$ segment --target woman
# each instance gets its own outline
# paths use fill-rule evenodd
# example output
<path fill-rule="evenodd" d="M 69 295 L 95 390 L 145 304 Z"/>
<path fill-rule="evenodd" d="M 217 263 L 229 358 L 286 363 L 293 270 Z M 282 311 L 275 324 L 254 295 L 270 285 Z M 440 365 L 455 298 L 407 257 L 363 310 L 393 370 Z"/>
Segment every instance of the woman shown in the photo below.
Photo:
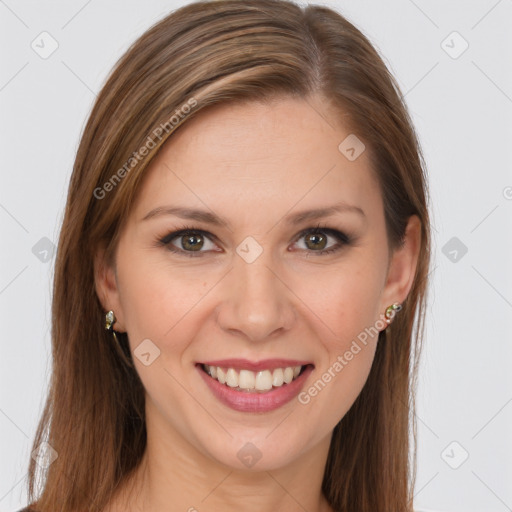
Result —
<path fill-rule="evenodd" d="M 415 466 L 409 463 L 409 434 L 414 432 L 414 386 L 423 325 L 430 246 L 424 165 L 415 133 L 395 82 L 370 42 L 340 14 L 321 6 L 303 8 L 284 0 L 195 2 L 172 13 L 145 33 L 121 58 L 98 97 L 83 134 L 72 175 L 56 261 L 52 316 L 53 370 L 49 395 L 34 443 L 35 456 L 30 464 L 29 504 L 39 512 L 167 510 L 411 511 Z"/>

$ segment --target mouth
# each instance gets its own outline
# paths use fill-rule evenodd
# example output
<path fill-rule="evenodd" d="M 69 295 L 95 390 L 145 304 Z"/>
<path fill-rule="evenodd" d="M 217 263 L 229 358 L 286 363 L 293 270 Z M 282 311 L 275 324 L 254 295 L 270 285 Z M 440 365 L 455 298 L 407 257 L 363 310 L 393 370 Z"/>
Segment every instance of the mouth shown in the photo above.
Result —
<path fill-rule="evenodd" d="M 311 364 L 262 369 L 257 371 L 232 367 L 226 367 L 204 364 L 200 364 L 200 367 L 207 375 L 221 384 L 236 391 L 250 393 L 264 393 L 281 388 L 289 384 L 303 374 L 308 366 L 312 366 Z"/>
<path fill-rule="evenodd" d="M 296 398 L 305 385 L 314 368 L 313 364 L 308 362 L 277 359 L 253 363 L 246 360 L 236 360 L 232 359 L 212 362 L 196 363 L 197 370 L 214 397 L 227 407 L 240 412 L 261 413 L 266 413 L 279 408 Z"/>

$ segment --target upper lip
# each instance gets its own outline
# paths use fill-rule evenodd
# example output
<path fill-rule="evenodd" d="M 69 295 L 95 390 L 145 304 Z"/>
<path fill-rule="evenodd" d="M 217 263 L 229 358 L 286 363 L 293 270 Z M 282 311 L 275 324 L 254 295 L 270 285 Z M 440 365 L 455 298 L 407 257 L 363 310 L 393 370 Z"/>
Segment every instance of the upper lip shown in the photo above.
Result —
<path fill-rule="evenodd" d="M 215 366 L 225 368 L 243 369 L 253 371 L 260 371 L 268 369 L 282 368 L 300 366 L 304 366 L 312 363 L 307 361 L 278 358 L 268 359 L 257 361 L 250 361 L 246 359 L 236 358 L 238 359 L 224 359 L 220 360 L 204 361 L 198 364 L 204 364 L 210 366 Z"/>

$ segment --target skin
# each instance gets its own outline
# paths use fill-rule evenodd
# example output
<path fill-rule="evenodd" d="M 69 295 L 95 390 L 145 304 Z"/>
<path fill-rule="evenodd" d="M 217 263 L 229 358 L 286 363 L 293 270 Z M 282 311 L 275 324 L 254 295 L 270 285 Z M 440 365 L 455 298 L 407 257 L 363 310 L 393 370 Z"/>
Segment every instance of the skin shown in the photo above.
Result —
<path fill-rule="evenodd" d="M 391 303 L 404 301 L 412 285 L 419 249 L 420 225 L 417 216 L 410 217 L 403 248 L 389 252 L 381 193 L 365 152 L 351 162 L 337 148 L 350 132 L 318 96 L 307 99 L 282 98 L 271 103 L 250 102 L 245 104 L 213 107 L 190 120 L 175 133 L 152 162 L 120 238 L 113 267 L 107 266 L 101 250 L 96 256 L 96 290 L 106 311 L 113 309 L 117 318 L 115 330 L 128 333 L 132 352 L 144 339 L 150 339 L 161 352 L 149 367 L 133 358 L 146 391 L 147 451 L 132 480 L 121 488 L 107 510 L 248 511 L 272 510 L 321 512 L 331 510 L 321 492 L 321 484 L 333 428 L 349 409 L 361 391 L 373 361 L 378 336 L 370 337 L 359 353 L 306 405 L 294 400 L 276 410 L 261 414 L 238 412 L 223 405 L 211 393 L 196 369 L 195 362 L 238 356 L 256 361 L 277 356 L 310 361 L 316 366 L 303 389 L 307 389 L 342 356 L 365 328 L 382 325 L 382 315 Z M 156 241 L 186 225 L 215 235 L 204 239 L 199 258 L 176 254 Z M 169 204 L 199 208 L 226 219 L 229 228 L 168 215 L 142 220 L 152 209 Z M 349 211 L 291 226 L 284 216 L 341 202 L 362 208 L 365 216 Z M 316 228 L 318 223 L 354 237 L 336 252 L 319 256 L 318 251 L 340 243 L 328 232 L 326 243 L 298 235 L 305 228 Z M 253 263 L 246 262 L 235 250 L 248 235 L 255 239 L 263 251 Z M 236 454 L 248 442 L 255 444 L 262 456 L 255 465 L 247 469 Z M 181 236 L 172 241 L 174 248 L 191 251 Z"/>

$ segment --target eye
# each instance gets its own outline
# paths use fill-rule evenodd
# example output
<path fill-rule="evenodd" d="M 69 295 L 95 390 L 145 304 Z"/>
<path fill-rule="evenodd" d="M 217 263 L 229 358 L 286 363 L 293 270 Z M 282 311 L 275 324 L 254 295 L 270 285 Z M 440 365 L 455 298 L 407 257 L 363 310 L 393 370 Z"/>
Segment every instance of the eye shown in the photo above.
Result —
<path fill-rule="evenodd" d="M 351 239 L 344 233 L 335 229 L 317 226 L 316 228 L 309 228 L 301 232 L 298 237 L 298 240 L 304 239 L 305 250 L 308 250 L 316 255 L 322 255 L 335 252 L 341 249 L 343 246 L 351 243 Z M 338 242 L 328 246 L 328 239 L 333 239 Z"/>
<path fill-rule="evenodd" d="M 185 227 L 177 231 L 172 232 L 158 240 L 158 244 L 165 247 L 172 252 L 191 257 L 198 257 L 203 255 L 203 253 L 212 251 L 217 252 L 221 252 L 211 239 L 216 240 L 215 236 L 205 231 L 191 227 Z M 306 257 L 311 253 L 317 255 L 322 255 L 335 252 L 341 249 L 343 246 L 351 243 L 351 238 L 344 233 L 335 229 L 317 226 L 318 227 L 305 229 L 295 238 L 295 244 L 303 238 L 305 247 L 299 249 L 306 251 Z M 329 239 L 333 240 L 338 243 L 328 245 Z"/>
<path fill-rule="evenodd" d="M 180 230 L 170 233 L 159 241 L 161 245 L 165 245 L 171 252 L 183 253 L 189 256 L 200 256 L 203 251 L 201 249 L 205 248 L 207 250 L 215 250 L 215 246 L 211 241 L 207 235 L 214 236 L 204 231 L 197 229 L 186 227 Z"/>

